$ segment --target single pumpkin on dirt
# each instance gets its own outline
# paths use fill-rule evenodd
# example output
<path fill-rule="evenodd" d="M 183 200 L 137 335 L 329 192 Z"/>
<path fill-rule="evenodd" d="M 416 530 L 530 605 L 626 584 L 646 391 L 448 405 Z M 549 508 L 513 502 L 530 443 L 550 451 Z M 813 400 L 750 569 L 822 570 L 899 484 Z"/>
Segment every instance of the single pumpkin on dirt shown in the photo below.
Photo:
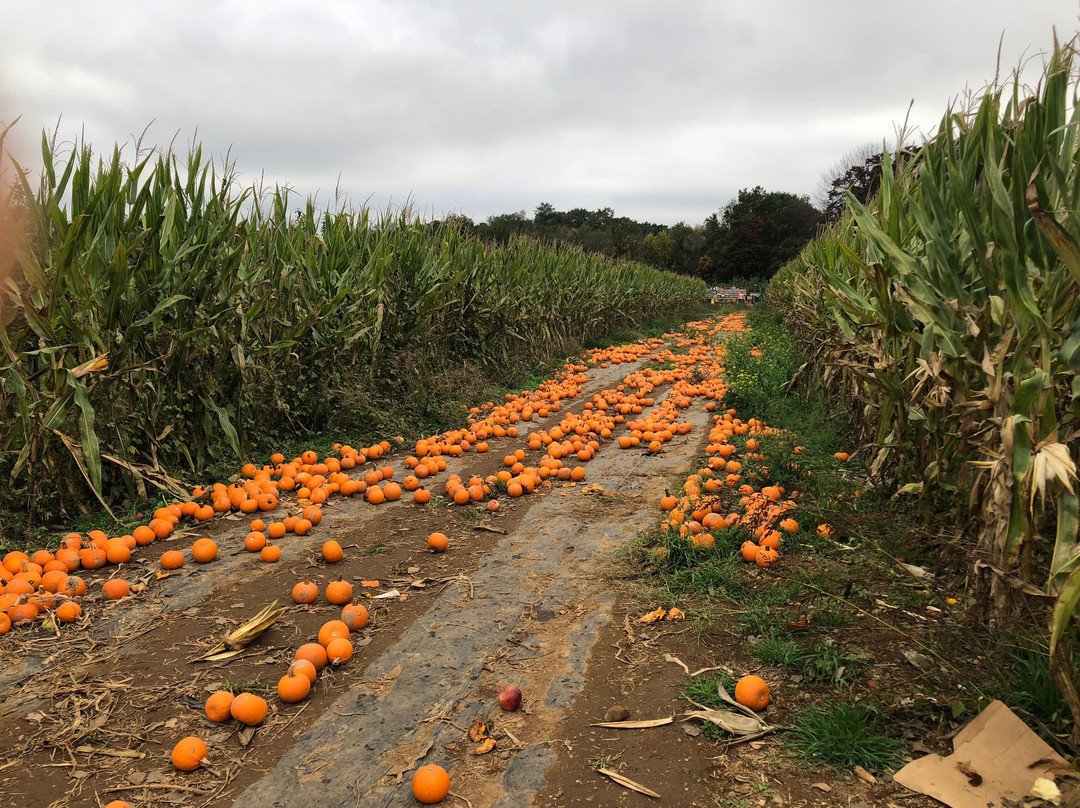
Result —
<path fill-rule="evenodd" d="M 268 711 L 268 705 L 265 699 L 252 693 L 243 692 L 235 697 L 230 708 L 230 714 L 239 721 L 248 726 L 255 726 L 259 724 L 266 718 Z"/>
<path fill-rule="evenodd" d="M 296 670 L 295 666 L 290 666 L 285 676 L 280 679 L 278 685 L 278 695 L 284 703 L 296 703 L 305 699 L 309 694 L 312 682 L 304 672 Z M 310 663 L 305 663 L 310 667 Z"/>
<path fill-rule="evenodd" d="M 765 680 L 755 675 L 748 675 L 743 677 L 737 682 L 734 695 L 737 702 L 756 711 L 761 711 L 767 707 L 771 699 L 769 687 Z"/>
<path fill-rule="evenodd" d="M 204 742 L 196 736 L 189 736 L 182 739 L 175 745 L 171 755 L 172 764 L 179 770 L 186 772 L 194 771 L 199 768 L 208 751 Z"/>
<path fill-rule="evenodd" d="M 318 586 L 313 582 L 309 581 L 305 581 L 296 584 L 293 588 L 292 595 L 294 602 L 301 604 L 309 604 L 315 602 L 319 593 Z"/>
<path fill-rule="evenodd" d="M 228 720 L 231 716 L 231 707 L 235 697 L 233 693 L 224 690 L 220 690 L 215 692 L 208 697 L 204 707 L 205 714 L 211 720 L 218 723 Z"/>
<path fill-rule="evenodd" d="M 417 800 L 424 804 L 434 804 L 442 801 L 449 794 L 449 775 L 443 767 L 432 764 L 418 768 L 412 777 L 412 787 L 413 793 Z"/>

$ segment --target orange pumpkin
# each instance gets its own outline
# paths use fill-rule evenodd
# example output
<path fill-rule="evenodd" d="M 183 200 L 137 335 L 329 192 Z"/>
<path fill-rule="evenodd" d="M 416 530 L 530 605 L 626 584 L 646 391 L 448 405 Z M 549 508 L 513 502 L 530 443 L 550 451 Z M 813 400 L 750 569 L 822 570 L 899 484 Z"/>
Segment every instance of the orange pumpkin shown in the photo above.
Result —
<path fill-rule="evenodd" d="M 326 588 L 326 598 L 329 603 L 336 605 L 345 605 L 351 601 L 353 594 L 353 585 L 347 581 L 341 580 L 337 580 L 328 584 Z"/>
<path fill-rule="evenodd" d="M 319 592 L 318 587 L 314 582 L 309 581 L 305 581 L 296 584 L 292 590 L 292 596 L 295 603 L 302 604 L 309 604 L 314 602 L 318 597 Z"/>

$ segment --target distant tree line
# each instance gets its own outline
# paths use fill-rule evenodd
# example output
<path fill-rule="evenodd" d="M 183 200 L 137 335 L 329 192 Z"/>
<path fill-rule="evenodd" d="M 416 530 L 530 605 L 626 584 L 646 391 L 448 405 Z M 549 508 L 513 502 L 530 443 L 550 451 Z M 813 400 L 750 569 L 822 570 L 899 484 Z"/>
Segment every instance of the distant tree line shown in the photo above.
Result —
<path fill-rule="evenodd" d="M 721 210 L 708 216 L 702 224 L 693 226 L 683 222 L 670 226 L 616 216 L 611 207 L 592 211 L 582 208 L 560 211 L 548 202 L 537 206 L 532 217 L 523 211 L 492 216 L 480 224 L 461 216 L 446 217 L 483 239 L 502 244 L 514 236 L 524 235 L 545 241 L 569 243 L 614 257 L 632 260 L 673 272 L 699 277 L 712 284 L 728 283 L 735 279 L 765 281 L 796 255 L 815 234 L 824 215 L 805 197 L 783 192 L 768 192 L 760 186 L 743 190 Z"/>

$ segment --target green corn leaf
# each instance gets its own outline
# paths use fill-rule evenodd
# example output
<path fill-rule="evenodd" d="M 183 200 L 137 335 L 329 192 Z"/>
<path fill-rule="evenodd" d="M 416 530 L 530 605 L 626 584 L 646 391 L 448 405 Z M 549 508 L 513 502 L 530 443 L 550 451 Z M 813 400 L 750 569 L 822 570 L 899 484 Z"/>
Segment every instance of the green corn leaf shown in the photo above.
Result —
<path fill-rule="evenodd" d="M 66 372 L 68 386 L 72 388 L 74 400 L 80 411 L 80 426 L 83 458 L 89 474 L 90 481 L 95 492 L 100 498 L 102 490 L 102 468 L 98 438 L 94 428 L 95 412 L 89 400 L 85 384 L 70 371 Z"/>
<path fill-rule="evenodd" d="M 212 411 L 216 414 L 222 430 L 225 434 L 230 446 L 237 457 L 242 456 L 240 441 L 235 427 L 232 421 L 232 417 L 226 409 L 208 400 L 207 404 Z"/>
<path fill-rule="evenodd" d="M 1052 594 L 1057 594 L 1065 582 L 1066 577 L 1080 564 L 1080 550 L 1078 550 L 1078 532 L 1080 528 L 1080 500 L 1076 492 L 1064 490 L 1058 494 L 1056 539 L 1051 563 L 1049 583 L 1047 589 Z"/>
<path fill-rule="evenodd" d="M 1080 604 L 1080 567 L 1076 567 L 1068 576 L 1062 585 L 1054 609 L 1051 621 L 1050 652 L 1052 658 L 1061 639 L 1069 629 L 1072 621 L 1076 615 Z"/>

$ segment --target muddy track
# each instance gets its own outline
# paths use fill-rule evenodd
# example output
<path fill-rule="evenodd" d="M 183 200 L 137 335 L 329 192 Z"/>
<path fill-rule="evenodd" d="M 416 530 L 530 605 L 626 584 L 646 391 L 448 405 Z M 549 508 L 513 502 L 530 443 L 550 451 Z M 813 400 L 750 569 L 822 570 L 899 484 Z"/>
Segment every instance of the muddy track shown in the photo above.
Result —
<path fill-rule="evenodd" d="M 209 565 L 190 564 L 161 582 L 154 577 L 161 550 L 190 546 L 194 531 L 142 550 L 124 570 L 125 578 L 148 581 L 138 601 L 119 607 L 97 603 L 90 628 L 58 639 L 46 636 L 23 642 L 0 672 L 0 791 L 17 806 L 97 806 L 120 796 L 138 805 L 259 806 L 414 805 L 407 779 L 413 767 L 435 761 L 452 770 L 452 791 L 479 805 L 527 805 L 545 785 L 565 716 L 589 676 L 588 659 L 602 627 L 610 621 L 614 595 L 605 590 L 599 572 L 609 552 L 655 524 L 664 477 L 687 468 L 704 444 L 708 417 L 698 400 L 682 417 L 695 425 L 690 435 L 673 439 L 659 455 L 639 455 L 608 444 L 588 465 L 586 483 L 549 489 L 547 493 L 509 501 L 495 518 L 470 508 L 418 508 L 399 501 L 376 508 L 360 501 L 338 500 L 312 535 L 284 542 L 282 562 L 267 566 L 237 547 L 247 531 L 248 518 L 216 520 L 208 531 L 222 546 L 220 559 Z M 373 616 L 350 666 L 324 673 L 304 706 L 277 708 L 251 738 L 207 722 L 199 707 L 206 694 L 224 681 L 275 683 L 294 649 L 334 615 L 329 607 L 295 607 L 261 638 L 253 653 L 220 668 L 191 665 L 192 653 L 275 598 L 285 604 L 292 583 L 311 574 L 325 582 L 331 575 L 390 580 L 427 577 L 428 587 L 409 590 L 407 601 L 368 602 Z M 202 734 L 213 748 L 210 767 L 179 778 L 166 760 L 173 741 L 185 734 Z M 642 363 L 591 369 L 581 395 L 530 428 L 549 426 L 602 390 L 614 387 Z M 448 472 L 489 474 L 502 467 L 501 456 L 522 445 L 521 438 L 492 441 L 492 452 L 451 460 Z M 463 729 L 484 718 L 499 741 L 497 752 L 474 757 Z M 501 712 L 494 696 L 507 683 L 517 683 L 526 694 L 522 711 Z M 315 555 L 329 537 L 346 545 L 346 561 L 329 571 Z M 437 557 L 425 552 L 422 540 L 434 529 L 451 534 L 452 551 Z M 99 749 L 136 751 L 138 758 L 113 758 Z M 586 486 L 601 486 L 606 496 L 586 492 Z"/>

